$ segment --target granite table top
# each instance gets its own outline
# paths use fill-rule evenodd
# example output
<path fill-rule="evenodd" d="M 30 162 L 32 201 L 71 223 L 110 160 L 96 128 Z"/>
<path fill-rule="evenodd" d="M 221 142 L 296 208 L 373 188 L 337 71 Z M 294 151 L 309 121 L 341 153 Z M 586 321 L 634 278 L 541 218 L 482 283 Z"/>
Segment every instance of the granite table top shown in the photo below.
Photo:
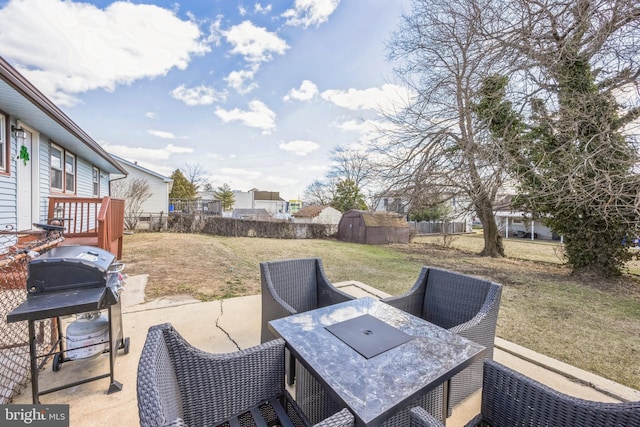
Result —
<path fill-rule="evenodd" d="M 427 393 L 449 379 L 483 355 L 486 348 L 454 333 L 370 297 L 365 297 L 271 321 L 268 325 L 274 333 L 285 340 L 291 352 L 332 395 L 336 399 L 351 410 L 359 425 L 378 425 L 417 396 Z M 411 336 L 409 340 L 368 359 L 325 328 L 366 314 L 375 317 Z"/>

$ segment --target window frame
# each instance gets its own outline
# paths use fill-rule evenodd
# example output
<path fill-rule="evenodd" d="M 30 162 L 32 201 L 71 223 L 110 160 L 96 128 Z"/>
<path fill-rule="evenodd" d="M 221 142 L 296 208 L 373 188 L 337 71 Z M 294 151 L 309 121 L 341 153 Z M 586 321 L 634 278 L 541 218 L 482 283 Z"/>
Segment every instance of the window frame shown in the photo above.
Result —
<path fill-rule="evenodd" d="M 65 150 L 64 157 L 64 185 L 65 193 L 76 194 L 76 187 L 77 167 L 76 156 L 72 153 Z M 71 159 L 72 172 L 69 172 L 67 169 L 69 159 Z M 69 189 L 69 174 L 72 178 L 71 182 L 72 184 L 72 189 Z"/>
<path fill-rule="evenodd" d="M 8 123 L 8 116 L 4 112 L 0 111 L 0 153 L 2 154 L 2 158 L 0 160 L 0 175 L 10 175 L 10 163 L 9 159 L 11 158 L 10 152 L 11 146 L 11 142 Z"/>
<path fill-rule="evenodd" d="M 77 156 L 73 153 L 66 150 L 52 141 L 50 141 L 49 154 L 49 169 L 50 171 L 49 182 L 51 193 L 70 194 L 75 195 L 77 190 Z M 61 172 L 61 187 L 54 187 L 53 182 L 54 170 Z M 52 160 L 54 150 L 60 153 L 60 157 L 61 167 L 59 168 L 54 167 Z M 67 170 L 67 159 L 71 158 L 73 162 L 73 170 L 70 174 Z M 68 174 L 72 175 L 73 179 L 73 190 L 69 190 L 67 186 L 68 184 Z"/>
<path fill-rule="evenodd" d="M 100 170 L 98 167 L 94 166 L 93 165 L 92 172 L 93 196 L 94 197 L 100 197 Z"/>

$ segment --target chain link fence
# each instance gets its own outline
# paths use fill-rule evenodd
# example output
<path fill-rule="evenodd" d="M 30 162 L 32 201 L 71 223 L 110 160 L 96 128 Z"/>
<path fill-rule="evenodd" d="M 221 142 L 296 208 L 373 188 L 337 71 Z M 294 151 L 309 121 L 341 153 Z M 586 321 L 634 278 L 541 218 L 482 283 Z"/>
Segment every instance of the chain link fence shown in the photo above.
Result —
<path fill-rule="evenodd" d="M 0 231 L 0 404 L 6 404 L 23 389 L 30 379 L 30 362 L 28 332 L 28 322 L 24 321 L 12 323 L 7 323 L 7 314 L 16 307 L 26 300 L 27 294 L 26 287 L 28 266 L 31 259 L 55 247 L 62 239 L 58 233 L 22 232 L 13 231 L 10 227 Z M 57 341 L 57 329 L 52 318 L 42 321 L 36 322 L 36 340 L 38 344 L 38 354 L 49 353 Z"/>

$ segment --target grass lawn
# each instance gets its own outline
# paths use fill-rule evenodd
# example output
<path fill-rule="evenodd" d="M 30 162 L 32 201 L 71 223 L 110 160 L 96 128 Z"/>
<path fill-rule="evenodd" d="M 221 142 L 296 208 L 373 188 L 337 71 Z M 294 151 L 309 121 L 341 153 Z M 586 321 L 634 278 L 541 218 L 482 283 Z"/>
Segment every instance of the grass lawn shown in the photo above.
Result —
<path fill-rule="evenodd" d="M 150 274 L 146 299 L 168 295 L 185 294 L 204 300 L 256 294 L 260 292 L 259 262 L 287 258 L 317 257 L 322 258 L 327 276 L 333 281 L 358 280 L 391 294 L 399 294 L 413 285 L 422 265 L 440 267 L 489 279 L 504 284 L 497 332 L 498 336 L 541 353 L 640 390 L 640 280 L 634 275 L 607 281 L 586 277 L 576 277 L 561 263 L 559 243 L 513 239 L 505 240 L 506 259 L 481 258 L 475 255 L 482 247 L 482 235 L 457 236 L 446 242 L 440 237 L 418 238 L 408 245 L 371 246 L 345 243 L 332 240 L 289 240 L 250 238 L 234 238 L 195 234 L 143 233 L 125 236 L 123 261 L 127 264 L 127 274 Z"/>

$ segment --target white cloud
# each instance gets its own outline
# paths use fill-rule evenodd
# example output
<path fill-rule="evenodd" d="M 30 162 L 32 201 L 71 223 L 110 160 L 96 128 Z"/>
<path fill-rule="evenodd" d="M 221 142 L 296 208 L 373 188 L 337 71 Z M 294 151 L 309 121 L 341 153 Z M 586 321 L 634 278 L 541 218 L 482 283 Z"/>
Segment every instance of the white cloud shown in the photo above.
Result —
<path fill-rule="evenodd" d="M 254 6 L 254 11 L 255 13 L 268 14 L 272 9 L 272 5 L 270 4 L 264 6 L 259 3 L 256 3 Z"/>
<path fill-rule="evenodd" d="M 164 139 L 177 139 L 177 138 L 173 133 L 164 131 L 150 129 L 146 131 L 148 134 Z"/>
<path fill-rule="evenodd" d="M 90 4 L 59 0 L 14 0 L 8 2 L 0 11 L 0 19 L 3 23 L 0 33 L 0 49 L 4 57 L 12 60 L 18 70 L 56 103 L 62 106 L 69 106 L 78 102 L 74 94 L 97 89 L 112 91 L 118 84 L 128 84 L 138 79 L 163 75 L 173 68 L 185 69 L 194 55 L 201 55 L 211 50 L 201 39 L 202 35 L 196 23 L 191 21 L 182 21 L 172 11 L 153 5 L 117 1 L 102 9 Z"/>
<path fill-rule="evenodd" d="M 241 94 L 246 94 L 257 88 L 258 84 L 254 82 L 247 84 L 246 82 L 253 79 L 257 70 L 257 67 L 252 67 L 252 69 L 239 71 L 232 71 L 225 79 L 228 85 L 234 89 Z"/>
<path fill-rule="evenodd" d="M 138 161 L 139 163 L 142 161 L 150 163 L 168 160 L 173 154 L 188 154 L 194 152 L 193 148 L 185 147 L 179 147 L 172 144 L 169 144 L 164 147 L 149 149 L 150 148 L 132 147 L 121 145 L 112 145 L 108 143 L 102 142 L 101 145 L 107 151 L 130 161 Z M 162 173 L 156 169 L 150 168 L 152 170 Z"/>
<path fill-rule="evenodd" d="M 302 26 L 306 28 L 312 25 L 316 25 L 317 26 L 327 21 L 330 15 L 335 11 L 341 0 L 296 0 L 295 2 L 294 9 L 289 9 L 282 14 L 283 17 L 287 18 L 286 24 L 294 26 Z"/>
<path fill-rule="evenodd" d="M 320 147 L 317 143 L 311 141 L 299 140 L 296 140 L 285 143 L 279 144 L 279 148 L 285 151 L 293 153 L 300 156 L 305 156 L 316 150 Z"/>
<path fill-rule="evenodd" d="M 151 119 L 155 119 L 156 115 L 156 113 L 154 112 L 147 112 L 145 115 L 145 117 Z"/>
<path fill-rule="evenodd" d="M 249 111 L 244 111 L 237 108 L 230 110 L 225 110 L 221 108 L 216 109 L 215 114 L 225 122 L 238 121 L 242 122 L 247 126 L 263 129 L 263 133 L 267 134 L 276 127 L 275 124 L 276 113 L 271 110 L 262 102 L 258 100 L 254 100 L 249 103 Z"/>
<path fill-rule="evenodd" d="M 307 101 L 311 99 L 318 94 L 318 89 L 316 85 L 312 82 L 308 80 L 304 80 L 301 84 L 299 89 L 294 88 L 290 90 L 288 94 L 283 98 L 286 102 L 292 99 L 303 101 Z"/>
<path fill-rule="evenodd" d="M 275 53 L 282 55 L 289 47 L 285 41 L 278 37 L 275 33 L 267 31 L 265 28 L 256 26 L 249 21 L 245 21 L 240 24 L 233 26 L 227 31 L 224 34 L 227 40 L 233 47 L 230 53 L 242 55 L 247 62 L 264 62 L 269 61 L 273 58 L 272 54 Z"/>
<path fill-rule="evenodd" d="M 202 85 L 196 87 L 188 88 L 184 85 L 180 85 L 172 91 L 172 96 L 190 106 L 203 105 L 210 105 L 218 101 L 226 101 L 226 93 L 217 91 L 213 88 Z"/>
<path fill-rule="evenodd" d="M 391 111 L 405 105 L 410 96 L 410 92 L 406 88 L 391 84 L 384 84 L 381 88 L 376 87 L 363 90 L 350 89 L 346 91 L 336 90 L 330 90 L 324 91 L 321 95 L 322 98 L 341 107 L 353 110 L 367 109 L 379 111 Z"/>

